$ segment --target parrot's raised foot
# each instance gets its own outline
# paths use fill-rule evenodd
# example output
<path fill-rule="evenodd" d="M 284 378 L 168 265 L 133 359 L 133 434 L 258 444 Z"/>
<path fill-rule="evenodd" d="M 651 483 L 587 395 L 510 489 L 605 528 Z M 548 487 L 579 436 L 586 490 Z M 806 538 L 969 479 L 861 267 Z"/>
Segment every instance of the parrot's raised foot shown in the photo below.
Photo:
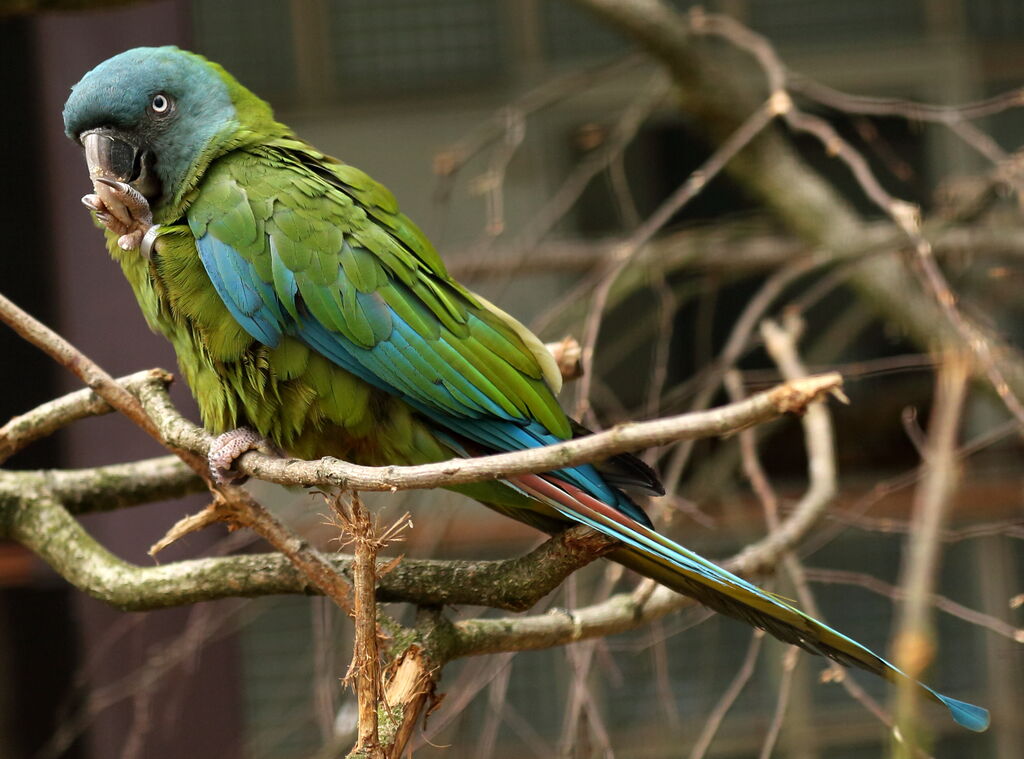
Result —
<path fill-rule="evenodd" d="M 208 467 L 215 482 L 220 485 L 243 484 L 249 477 L 238 472 L 233 467 L 236 460 L 244 453 L 255 450 L 272 455 L 279 454 L 272 443 L 251 428 L 241 427 L 221 434 L 212 443 L 207 456 Z"/>
<path fill-rule="evenodd" d="M 84 196 L 81 202 L 96 213 L 96 218 L 110 230 L 119 236 L 118 245 L 126 251 L 141 247 L 144 236 L 153 226 L 153 218 L 149 203 L 140 192 L 126 183 L 97 176 L 93 183 L 95 193 Z"/>

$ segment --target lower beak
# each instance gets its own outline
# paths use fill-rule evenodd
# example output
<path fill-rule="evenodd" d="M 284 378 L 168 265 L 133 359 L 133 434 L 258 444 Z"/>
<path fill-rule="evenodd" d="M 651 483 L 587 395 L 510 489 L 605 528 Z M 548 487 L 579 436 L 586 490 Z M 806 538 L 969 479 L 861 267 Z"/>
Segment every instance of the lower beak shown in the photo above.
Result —
<path fill-rule="evenodd" d="M 109 129 L 94 129 L 81 134 L 80 141 L 83 146 L 90 176 L 93 180 L 104 179 L 127 183 L 132 186 L 148 199 L 152 199 L 159 195 L 159 184 L 152 170 L 152 155 L 117 131 Z"/>

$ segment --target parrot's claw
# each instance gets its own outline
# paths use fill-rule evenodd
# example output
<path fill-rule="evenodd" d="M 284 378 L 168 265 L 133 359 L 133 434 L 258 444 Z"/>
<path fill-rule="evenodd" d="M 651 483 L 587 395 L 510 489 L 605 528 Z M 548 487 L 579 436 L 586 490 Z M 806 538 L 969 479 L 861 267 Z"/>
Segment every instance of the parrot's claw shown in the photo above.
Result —
<path fill-rule="evenodd" d="M 234 463 L 240 456 L 249 451 L 256 450 L 271 455 L 280 455 L 275 447 L 265 438 L 250 428 L 242 427 L 221 434 L 211 444 L 207 457 L 208 467 L 215 482 L 219 485 L 237 485 L 243 483 L 249 478 L 233 469 Z"/>
<path fill-rule="evenodd" d="M 97 215 L 104 214 L 104 206 L 98 195 L 94 194 L 87 194 L 81 198 L 81 202 L 89 209 L 96 212 Z"/>
<path fill-rule="evenodd" d="M 153 225 L 152 211 L 146 198 L 134 188 L 126 183 L 112 180 L 98 176 L 94 181 L 94 194 L 85 195 L 82 199 L 83 204 L 95 213 L 97 219 L 108 229 L 118 235 L 118 246 L 125 250 L 130 250 L 139 248 L 145 235 Z"/>

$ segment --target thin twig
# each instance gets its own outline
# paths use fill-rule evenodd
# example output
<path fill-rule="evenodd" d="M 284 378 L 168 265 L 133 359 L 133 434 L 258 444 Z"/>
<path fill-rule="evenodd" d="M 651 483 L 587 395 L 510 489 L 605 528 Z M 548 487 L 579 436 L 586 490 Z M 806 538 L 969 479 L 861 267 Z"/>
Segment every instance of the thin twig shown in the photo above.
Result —
<path fill-rule="evenodd" d="M 749 300 L 733 326 L 727 341 L 715 361 L 707 370 L 706 375 L 702 377 L 701 388 L 689 407 L 695 411 L 704 408 L 711 402 L 725 372 L 736 363 L 750 344 L 752 333 L 767 310 L 786 288 L 817 265 L 812 259 L 795 262 L 777 271 L 765 281 L 754 297 Z M 667 492 L 672 493 L 676 491 L 693 448 L 691 443 L 683 441 L 674 450 L 664 471 L 664 481 Z"/>
<path fill-rule="evenodd" d="M 40 349 L 79 378 L 85 384 L 112 407 L 120 411 L 162 445 L 167 445 L 156 426 L 142 407 L 139 399 L 64 338 L 30 315 L 0 293 L 0 319 L 26 340 Z M 190 451 L 174 448 L 173 453 L 178 455 L 202 477 L 209 478 L 205 462 Z M 170 381 L 170 375 L 166 375 L 164 381 Z"/>
<path fill-rule="evenodd" d="M 811 485 L 796 508 L 809 511 L 828 504 L 837 489 L 834 441 L 830 417 L 827 412 L 806 414 L 803 419 Z M 768 319 L 760 326 L 766 348 L 784 377 L 794 378 L 806 375 L 806 369 L 797 351 L 797 340 L 804 328 L 796 312 L 788 312 L 783 328 Z M 741 452 L 744 469 L 764 507 L 769 531 L 768 541 L 781 530 L 778 514 L 778 499 L 757 457 L 754 430 L 746 430 L 740 433 Z M 788 551 L 781 554 L 781 561 L 795 587 L 800 603 L 809 614 L 820 619 L 822 615 L 809 584 L 806 569 L 796 554 Z M 831 662 L 826 671 L 828 680 L 839 682 L 850 695 L 891 729 L 895 720 L 845 673 L 838 664 Z M 729 392 L 735 399 L 743 396 L 738 374 L 727 375 Z"/>
<path fill-rule="evenodd" d="M 888 194 L 874 175 L 864 157 L 837 133 L 834 127 L 822 118 L 799 110 L 786 93 L 787 75 L 784 67 L 771 45 L 765 38 L 727 16 L 695 13 L 690 15 L 692 28 L 698 33 L 715 35 L 725 39 L 754 56 L 762 66 L 771 91 L 780 96 L 778 114 L 793 130 L 810 134 L 820 141 L 827 153 L 845 164 L 866 196 L 892 220 L 896 227 L 904 233 L 916 252 L 921 277 L 961 340 L 964 347 L 971 352 L 997 394 L 1011 413 L 1024 423 L 1024 405 L 1012 390 L 985 334 L 957 308 L 957 299 L 936 262 L 932 245 L 923 234 L 919 207 Z"/>
<path fill-rule="evenodd" d="M 102 415 L 113 411 L 112 407 L 92 389 L 82 389 L 45 403 L 30 411 L 12 418 L 0 428 L 0 463 L 33 442 L 48 436 L 68 425 L 83 418 Z M 151 372 L 145 371 L 117 379 L 116 383 L 125 387 L 134 388 L 151 377 Z"/>

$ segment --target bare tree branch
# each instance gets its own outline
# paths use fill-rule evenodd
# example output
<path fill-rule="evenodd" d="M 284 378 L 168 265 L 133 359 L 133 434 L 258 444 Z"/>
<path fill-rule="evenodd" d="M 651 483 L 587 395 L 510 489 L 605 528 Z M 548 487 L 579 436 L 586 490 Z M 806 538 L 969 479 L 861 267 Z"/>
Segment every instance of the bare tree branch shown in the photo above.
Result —
<path fill-rule="evenodd" d="M 49 470 L 38 473 L 42 486 L 73 515 L 121 509 L 207 491 L 206 484 L 176 456 L 165 456 L 136 462 L 73 470 Z M 0 483 L 6 478 L 14 484 L 23 474 L 30 478 L 36 473 L 0 472 Z"/>
<path fill-rule="evenodd" d="M 110 405 L 91 389 L 83 389 L 46 403 L 28 412 L 12 418 L 0 428 L 0 463 L 33 442 L 50 435 L 79 419 L 106 414 L 113 410 Z M 150 372 L 140 372 L 120 379 L 116 381 L 127 388 L 134 388 L 150 376 Z"/>
<path fill-rule="evenodd" d="M 951 599 L 936 593 L 931 593 L 928 600 L 933 607 L 947 614 L 983 628 L 1018 643 L 1024 643 L 1024 628 L 1019 628 L 1001 619 L 967 607 Z M 861 587 L 895 601 L 905 600 L 905 590 L 866 573 L 831 569 L 807 568 L 806 572 L 809 579 L 816 582 L 835 584 L 845 584 Z"/>
<path fill-rule="evenodd" d="M 277 458 L 253 451 L 240 456 L 235 465 L 239 472 L 264 480 L 286 485 L 337 487 L 354 490 L 385 491 L 438 487 L 505 478 L 517 474 L 548 471 L 607 458 L 616 454 L 650 447 L 677 440 L 723 435 L 789 413 L 801 413 L 808 405 L 841 388 L 842 378 L 838 373 L 827 373 L 784 384 L 743 401 L 707 411 L 619 425 L 607 431 L 553 445 L 522 451 L 415 466 L 366 467 L 329 458 L 313 461 Z M 140 400 L 170 443 L 204 455 L 213 440 L 211 435 L 182 417 L 173 406 L 161 382 L 149 382 L 141 389 Z"/>
<path fill-rule="evenodd" d="M 753 140 L 767 128 L 777 113 L 774 102 L 770 99 L 756 109 L 742 123 L 697 170 L 660 205 L 656 211 L 635 230 L 617 253 L 615 266 L 599 281 L 591 303 L 582 341 L 583 378 L 578 387 L 577 416 L 582 416 L 589 406 L 589 391 L 591 382 L 594 353 L 610 290 L 621 272 L 628 267 L 642 248 L 678 211 L 684 207 Z"/>

